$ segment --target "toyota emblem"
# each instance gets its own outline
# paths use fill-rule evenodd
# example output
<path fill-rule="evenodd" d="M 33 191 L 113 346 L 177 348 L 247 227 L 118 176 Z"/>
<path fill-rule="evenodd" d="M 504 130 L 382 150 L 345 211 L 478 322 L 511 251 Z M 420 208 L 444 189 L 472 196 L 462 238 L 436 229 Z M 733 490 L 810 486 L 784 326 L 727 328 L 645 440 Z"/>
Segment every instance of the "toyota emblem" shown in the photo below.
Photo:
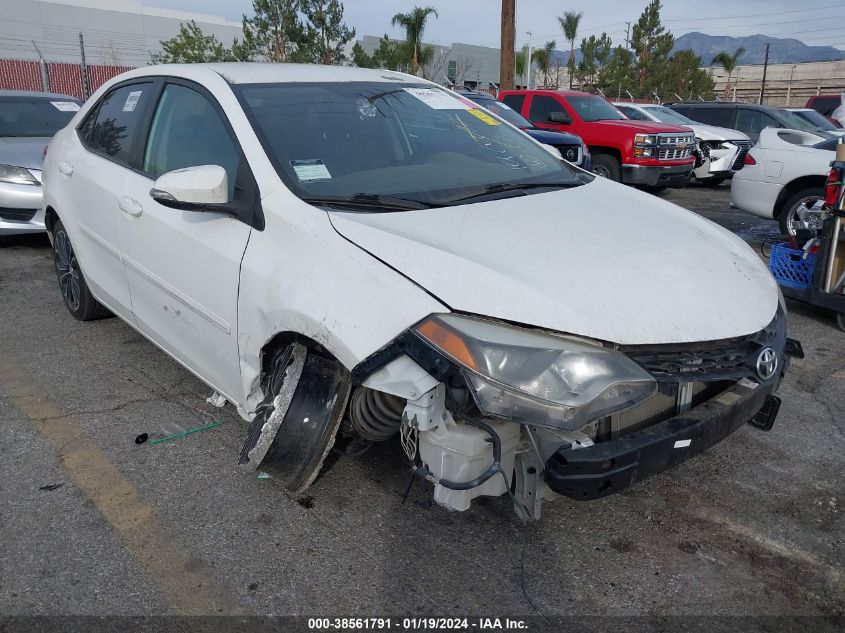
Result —
<path fill-rule="evenodd" d="M 756 366 L 756 370 L 759 378 L 763 381 L 768 381 L 774 376 L 778 368 L 778 360 L 776 352 L 771 347 L 767 347 L 761 351 L 757 359 Z"/>

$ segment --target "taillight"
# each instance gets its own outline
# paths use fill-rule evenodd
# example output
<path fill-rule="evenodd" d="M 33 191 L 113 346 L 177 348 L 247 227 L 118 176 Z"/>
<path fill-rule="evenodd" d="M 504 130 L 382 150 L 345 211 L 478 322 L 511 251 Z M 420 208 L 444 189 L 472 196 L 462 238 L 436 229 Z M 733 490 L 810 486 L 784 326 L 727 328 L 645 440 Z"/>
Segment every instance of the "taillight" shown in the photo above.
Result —
<path fill-rule="evenodd" d="M 830 170 L 825 187 L 825 194 L 824 201 L 826 206 L 836 206 L 843 183 L 843 174 L 841 170 L 835 167 Z"/>
<path fill-rule="evenodd" d="M 748 165 L 752 166 L 757 164 L 756 161 L 753 156 L 749 153 L 745 156 L 743 163 L 744 165 Z"/>

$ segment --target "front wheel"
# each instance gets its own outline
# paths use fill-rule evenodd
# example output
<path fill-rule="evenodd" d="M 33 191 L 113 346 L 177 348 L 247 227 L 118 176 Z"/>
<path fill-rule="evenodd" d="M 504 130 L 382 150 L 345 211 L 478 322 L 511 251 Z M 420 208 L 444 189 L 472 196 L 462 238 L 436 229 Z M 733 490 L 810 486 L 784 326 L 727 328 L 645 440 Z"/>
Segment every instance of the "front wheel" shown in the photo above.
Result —
<path fill-rule="evenodd" d="M 785 236 L 795 237 L 798 230 L 803 229 L 820 229 L 820 214 L 809 214 L 803 219 L 797 211 L 806 203 L 809 207 L 824 196 L 824 189 L 820 187 L 810 187 L 794 194 L 784 203 L 778 216 L 780 231 Z"/>
<path fill-rule="evenodd" d="M 595 174 L 616 182 L 622 182 L 620 163 L 615 157 L 607 154 L 594 154 L 592 158 L 592 172 Z"/>
<path fill-rule="evenodd" d="M 89 289 L 80 267 L 71 241 L 61 221 L 57 220 L 53 228 L 53 248 L 54 260 L 60 291 L 67 309 L 74 318 L 81 321 L 86 321 L 98 319 L 110 316 L 110 312 L 94 298 Z"/>

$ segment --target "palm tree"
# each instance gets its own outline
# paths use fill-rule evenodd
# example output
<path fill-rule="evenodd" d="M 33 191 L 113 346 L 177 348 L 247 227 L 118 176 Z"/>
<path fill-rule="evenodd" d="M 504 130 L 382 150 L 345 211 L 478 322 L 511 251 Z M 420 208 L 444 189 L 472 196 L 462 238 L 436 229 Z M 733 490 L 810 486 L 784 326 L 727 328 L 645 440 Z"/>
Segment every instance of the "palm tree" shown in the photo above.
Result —
<path fill-rule="evenodd" d="M 554 51 L 557 43 L 553 40 L 548 42 L 541 48 L 536 49 L 533 54 L 532 61 L 536 62 L 538 70 L 543 72 L 544 80 L 543 87 L 549 87 L 549 73 Z"/>
<path fill-rule="evenodd" d="M 738 59 L 746 52 L 746 48 L 740 47 L 732 54 L 730 54 L 726 51 L 722 51 L 715 56 L 711 62 L 711 66 L 717 64 L 722 66 L 728 72 L 727 82 L 725 88 L 725 98 L 727 99 L 730 93 L 730 83 L 732 75 L 737 65 Z"/>
<path fill-rule="evenodd" d="M 522 80 L 526 71 L 528 51 L 527 46 L 525 46 L 519 51 L 515 52 L 515 74 L 520 80 L 519 84 L 523 84 Z"/>
<path fill-rule="evenodd" d="M 420 46 L 422 37 L 428 17 L 432 14 L 436 17 L 439 17 L 437 11 L 431 6 L 423 8 L 419 7 L 414 7 L 412 11 L 408 13 L 397 13 L 392 18 L 390 23 L 394 26 L 399 25 L 405 30 L 407 43 L 412 47 L 412 73 L 416 74 L 420 64 Z"/>
<path fill-rule="evenodd" d="M 562 17 L 558 17 L 559 22 L 564 34 L 566 40 L 570 41 L 570 53 L 568 65 L 569 71 L 569 88 L 572 89 L 574 69 L 575 65 L 574 44 L 578 31 L 579 26 L 583 13 L 574 11 L 566 11 Z"/>

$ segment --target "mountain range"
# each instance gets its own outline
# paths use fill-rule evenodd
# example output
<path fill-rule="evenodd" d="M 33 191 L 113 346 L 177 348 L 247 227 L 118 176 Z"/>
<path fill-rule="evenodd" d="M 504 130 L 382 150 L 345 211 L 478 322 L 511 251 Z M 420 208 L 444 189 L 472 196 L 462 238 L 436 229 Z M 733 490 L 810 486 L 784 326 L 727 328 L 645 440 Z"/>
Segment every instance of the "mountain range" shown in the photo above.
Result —
<path fill-rule="evenodd" d="M 796 39 L 786 39 L 763 35 L 753 35 L 744 37 L 714 36 L 695 31 L 676 37 L 673 52 L 685 49 L 691 49 L 701 58 L 703 66 L 708 66 L 715 55 L 722 51 L 732 53 L 740 47 L 746 48 L 745 52 L 739 59 L 739 64 L 763 64 L 765 55 L 765 44 L 770 43 L 769 64 L 840 60 L 845 59 L 845 51 L 829 46 L 810 46 Z"/>

